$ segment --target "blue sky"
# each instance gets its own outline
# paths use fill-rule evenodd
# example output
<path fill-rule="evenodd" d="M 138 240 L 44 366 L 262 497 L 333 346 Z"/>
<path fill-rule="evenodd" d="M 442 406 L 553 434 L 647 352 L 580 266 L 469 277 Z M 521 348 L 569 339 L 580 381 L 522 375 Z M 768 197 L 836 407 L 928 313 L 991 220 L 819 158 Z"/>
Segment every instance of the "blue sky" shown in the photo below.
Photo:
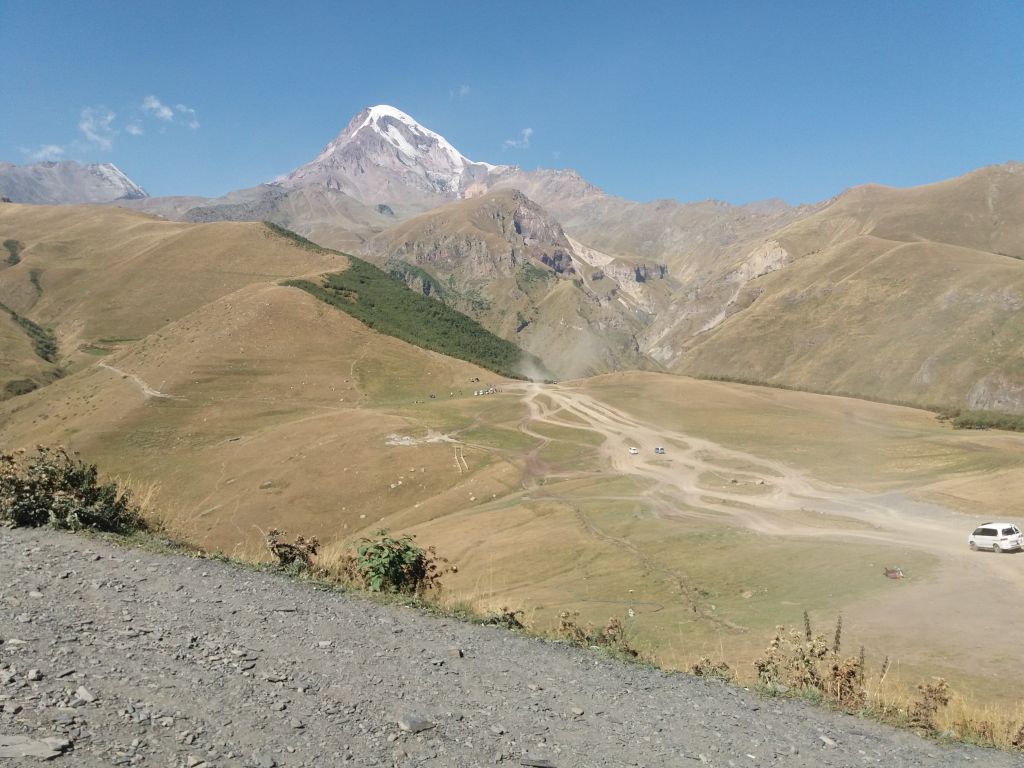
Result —
<path fill-rule="evenodd" d="M 51 2 L 0 0 L 0 43 L 5 71 L 0 89 L 0 159 L 21 164 L 43 157 L 115 163 L 152 194 L 217 194 L 267 181 L 311 159 L 365 105 L 391 103 L 446 137 L 471 159 L 533 167 L 572 167 L 606 191 L 633 199 L 726 200 L 737 204 L 777 196 L 794 203 L 822 200 L 866 181 L 905 186 L 956 176 L 983 165 L 1024 158 L 1024 2 L 554 2 L 295 2 Z"/>

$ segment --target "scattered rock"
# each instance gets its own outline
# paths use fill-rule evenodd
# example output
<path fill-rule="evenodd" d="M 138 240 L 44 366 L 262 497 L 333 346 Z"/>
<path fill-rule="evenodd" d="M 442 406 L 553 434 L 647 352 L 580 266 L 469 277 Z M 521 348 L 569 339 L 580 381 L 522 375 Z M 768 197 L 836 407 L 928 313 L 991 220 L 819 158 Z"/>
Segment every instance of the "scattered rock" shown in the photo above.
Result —
<path fill-rule="evenodd" d="M 86 688 L 83 686 L 79 686 L 76 690 L 75 694 L 78 699 L 85 703 L 91 703 L 96 701 L 96 697 Z"/>
<path fill-rule="evenodd" d="M 0 735 L 0 758 L 37 757 L 45 759 L 51 759 L 61 755 L 71 747 L 71 742 L 66 739 L 54 737 L 45 738 L 41 740 L 22 735 Z"/>
<path fill-rule="evenodd" d="M 435 727 L 434 723 L 427 719 L 414 713 L 407 713 L 399 717 L 397 723 L 400 729 L 407 732 L 418 733 Z"/>

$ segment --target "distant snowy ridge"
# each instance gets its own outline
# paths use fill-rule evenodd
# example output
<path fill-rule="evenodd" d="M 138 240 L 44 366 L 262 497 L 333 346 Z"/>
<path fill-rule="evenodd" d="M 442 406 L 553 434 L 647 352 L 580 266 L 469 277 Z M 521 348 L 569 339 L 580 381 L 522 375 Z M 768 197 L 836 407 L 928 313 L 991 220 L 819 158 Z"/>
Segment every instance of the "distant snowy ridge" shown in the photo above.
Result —
<path fill-rule="evenodd" d="M 110 163 L 83 165 L 73 161 L 49 161 L 23 166 L 0 162 L 0 195 L 18 203 L 53 204 L 105 203 L 120 200 L 147 198 L 147 192 L 116 166 Z"/>

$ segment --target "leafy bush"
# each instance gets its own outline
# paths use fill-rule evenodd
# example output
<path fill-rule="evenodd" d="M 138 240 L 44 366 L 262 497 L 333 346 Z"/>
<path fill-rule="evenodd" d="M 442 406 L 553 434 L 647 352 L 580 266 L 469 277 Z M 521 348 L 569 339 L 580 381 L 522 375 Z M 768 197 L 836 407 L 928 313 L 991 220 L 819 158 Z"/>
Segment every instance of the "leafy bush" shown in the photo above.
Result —
<path fill-rule="evenodd" d="M 0 520 L 14 526 L 37 527 L 47 525 L 55 528 L 75 530 L 87 529 L 124 534 L 148 527 L 138 507 L 131 502 L 130 493 L 113 482 L 99 483 L 97 467 L 72 457 L 64 448 L 37 446 L 34 455 L 22 451 L 0 453 Z"/>
<path fill-rule="evenodd" d="M 397 538 L 390 535 L 388 528 L 376 531 L 373 538 L 362 538 L 355 548 L 354 569 L 367 589 L 377 592 L 390 592 L 421 596 L 429 590 L 439 590 L 441 586 L 440 578 L 446 573 L 456 569 L 447 565 L 448 561 L 438 556 L 434 547 L 422 548 L 416 544 L 413 536 L 407 535 Z"/>

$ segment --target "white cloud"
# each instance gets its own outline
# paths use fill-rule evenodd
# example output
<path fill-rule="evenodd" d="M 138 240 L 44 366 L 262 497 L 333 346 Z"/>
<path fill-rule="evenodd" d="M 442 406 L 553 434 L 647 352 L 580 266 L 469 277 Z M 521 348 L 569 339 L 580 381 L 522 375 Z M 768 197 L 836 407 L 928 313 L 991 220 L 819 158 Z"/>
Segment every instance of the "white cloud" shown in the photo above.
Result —
<path fill-rule="evenodd" d="M 532 128 L 528 127 L 521 130 L 519 139 L 508 139 L 503 142 L 503 149 L 525 149 L 530 147 L 530 140 L 534 132 Z"/>
<path fill-rule="evenodd" d="M 109 151 L 112 147 L 113 138 L 116 133 L 112 124 L 117 114 L 103 107 L 90 107 L 82 110 L 79 124 L 79 128 L 87 140 L 98 146 L 100 149 Z"/>
<path fill-rule="evenodd" d="M 144 129 L 137 123 L 130 123 L 125 128 L 126 132 L 133 136 L 139 136 L 144 134 Z"/>
<path fill-rule="evenodd" d="M 28 148 L 19 147 L 19 150 L 31 160 L 35 162 L 59 160 L 65 151 L 63 147 L 51 144 L 44 144 L 33 150 Z"/>
<path fill-rule="evenodd" d="M 165 121 L 169 121 L 173 120 L 174 112 L 169 106 L 163 104 L 159 99 L 152 95 L 145 98 L 142 104 L 142 110 L 151 113 L 161 120 Z"/>
<path fill-rule="evenodd" d="M 459 98 L 460 99 L 464 98 L 469 95 L 471 91 L 471 87 L 465 83 L 453 88 L 450 88 L 449 93 L 451 99 Z"/>
<path fill-rule="evenodd" d="M 187 124 L 190 129 L 195 130 L 199 128 L 200 124 L 197 118 L 196 110 L 179 103 L 176 105 L 176 109 L 183 117 L 187 118 Z"/>

